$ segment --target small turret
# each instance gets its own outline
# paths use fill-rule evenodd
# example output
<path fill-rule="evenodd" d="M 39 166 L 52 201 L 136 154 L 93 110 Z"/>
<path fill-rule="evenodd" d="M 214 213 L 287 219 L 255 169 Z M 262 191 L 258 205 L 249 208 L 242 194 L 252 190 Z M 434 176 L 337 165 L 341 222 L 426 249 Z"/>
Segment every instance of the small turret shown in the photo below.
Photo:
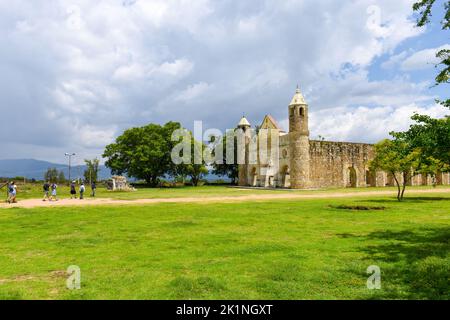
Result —
<path fill-rule="evenodd" d="M 299 132 L 305 135 L 309 136 L 309 132 L 308 117 L 309 119 L 308 110 L 308 105 L 305 100 L 298 86 L 296 92 L 290 103 L 289 108 L 289 132 Z"/>
<path fill-rule="evenodd" d="M 248 120 L 247 120 L 245 116 L 243 116 L 238 124 L 237 128 L 242 129 L 245 131 L 249 128 L 251 127 L 251 125 Z"/>

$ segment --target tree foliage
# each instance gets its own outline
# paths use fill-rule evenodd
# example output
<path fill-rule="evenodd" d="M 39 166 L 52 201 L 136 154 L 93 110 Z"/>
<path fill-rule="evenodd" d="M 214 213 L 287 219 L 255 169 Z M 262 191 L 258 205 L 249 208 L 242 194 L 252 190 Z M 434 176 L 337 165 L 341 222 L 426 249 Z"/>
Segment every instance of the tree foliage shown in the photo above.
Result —
<path fill-rule="evenodd" d="M 99 167 L 100 161 L 96 158 L 91 160 L 87 159 L 84 160 L 86 165 L 86 169 L 84 172 L 84 179 L 90 183 L 94 182 L 95 184 L 98 180 Z"/>
<path fill-rule="evenodd" d="M 141 127 L 132 128 L 125 131 L 122 135 L 117 138 L 115 143 L 106 146 L 103 157 L 108 159 L 104 164 L 110 168 L 113 174 L 125 174 L 131 177 L 144 180 L 152 186 L 157 186 L 162 176 L 175 172 L 175 166 L 171 160 L 171 151 L 174 145 L 171 139 L 172 131 L 182 128 L 180 124 L 176 122 L 169 122 L 162 126 L 157 124 L 151 124 Z"/>
<path fill-rule="evenodd" d="M 393 140 L 386 139 L 375 145 L 375 156 L 370 164 L 371 170 L 375 171 L 380 170 L 390 173 L 393 178 L 397 187 L 397 199 L 402 202 L 405 191 L 407 186 L 411 181 L 413 177 L 419 174 L 435 177 L 437 172 L 449 169 L 441 160 L 434 158 L 412 143 L 407 136 L 399 136 Z"/>
<path fill-rule="evenodd" d="M 189 135 L 190 147 L 190 156 L 186 159 L 188 163 L 183 163 L 175 165 L 172 171 L 172 175 L 178 177 L 182 177 L 184 182 L 185 177 L 189 177 L 193 186 L 197 186 L 203 177 L 209 172 L 206 166 L 205 160 L 203 156 L 206 146 L 203 142 L 197 141 L 194 138 L 191 132 L 185 131 Z"/>
<path fill-rule="evenodd" d="M 62 169 L 61 171 L 60 171 L 55 168 L 48 168 L 44 175 L 44 180 L 46 181 L 62 183 L 66 181 L 65 175 Z"/>
<path fill-rule="evenodd" d="M 59 174 L 57 169 L 55 168 L 48 168 L 45 174 L 44 175 L 44 179 L 47 181 L 53 182 L 57 182 L 58 180 L 58 174 Z"/>
<path fill-rule="evenodd" d="M 450 83 L 450 49 L 443 49 L 436 53 L 436 57 L 440 59 L 440 61 L 436 66 L 436 68 L 441 68 L 437 75 L 435 79 L 435 84 L 437 85 Z M 430 19 L 432 15 L 434 5 L 436 4 L 436 0 L 421 0 L 413 4 L 413 11 L 420 13 L 417 22 L 417 27 L 422 27 L 430 23 Z M 442 28 L 444 30 L 450 30 L 450 1 L 446 0 L 444 2 L 444 10 L 445 12 L 444 17 L 441 22 Z M 441 101 L 439 100 L 437 101 L 444 106 L 450 108 L 450 99 L 446 99 Z"/>
<path fill-rule="evenodd" d="M 209 172 L 205 165 L 203 157 L 199 163 L 195 163 L 195 152 L 203 155 L 205 149 L 205 145 L 201 142 L 197 141 L 192 137 L 191 148 L 192 151 L 191 156 L 191 163 L 183 166 L 185 166 L 185 171 L 190 178 L 193 186 L 197 186 L 202 178 Z"/>
<path fill-rule="evenodd" d="M 437 172 L 449 171 L 450 167 L 450 117 L 446 117 L 441 119 L 435 119 L 426 115 L 415 114 L 412 118 L 415 122 L 407 131 L 401 132 L 391 132 L 392 140 L 385 140 L 379 143 L 375 147 L 375 158 L 371 164 L 373 170 L 382 170 L 392 174 L 398 187 L 398 199 L 402 200 L 406 186 L 415 174 L 431 175 L 435 179 Z M 400 187 L 400 181 L 396 178 L 398 173 L 403 174 L 403 185 Z"/>
<path fill-rule="evenodd" d="M 57 179 L 59 183 L 63 183 L 66 182 L 66 178 L 64 172 L 65 171 L 60 170 L 62 171 L 59 171 L 58 175 L 58 179 Z"/>
<path fill-rule="evenodd" d="M 219 163 L 213 162 L 213 169 L 212 173 L 216 175 L 228 177 L 231 181 L 232 184 L 237 184 L 238 176 L 239 175 L 238 166 L 235 161 L 228 161 L 232 159 L 227 159 L 227 152 L 226 154 L 227 146 L 227 137 L 226 135 L 222 137 L 221 141 L 216 141 L 219 145 L 223 152 L 223 162 Z M 237 159 L 237 139 L 233 133 L 234 145 L 234 150 L 233 148 L 234 155 L 234 159 Z"/>
<path fill-rule="evenodd" d="M 442 119 L 435 119 L 426 115 L 415 114 L 412 118 L 415 122 L 406 132 L 390 132 L 393 137 L 406 143 L 410 149 L 420 149 L 421 153 L 424 157 L 437 159 L 445 164 L 450 165 L 450 116 Z"/>
<path fill-rule="evenodd" d="M 195 141 L 190 132 L 191 150 L 191 158 L 189 163 L 176 164 L 172 161 L 171 154 L 173 149 L 181 141 L 172 141 L 172 134 L 176 129 L 181 129 L 181 125 L 176 122 L 169 122 L 164 125 L 150 124 L 146 126 L 128 129 L 122 135 L 117 138 L 115 143 L 108 145 L 105 150 L 103 157 L 107 158 L 105 165 L 111 169 L 113 174 L 125 174 L 131 177 L 144 180 L 151 186 L 157 186 L 161 178 L 169 175 L 173 177 L 184 177 L 189 176 L 193 185 L 196 187 L 201 179 L 208 171 L 203 160 L 203 143 Z M 199 153 L 202 157 L 200 163 L 194 162 L 194 148 L 200 148 Z"/>
<path fill-rule="evenodd" d="M 417 26 L 422 27 L 429 23 L 430 23 L 430 19 L 432 15 L 432 9 L 435 4 L 436 0 L 421 0 L 413 4 L 413 10 L 419 13 L 419 17 L 417 21 Z M 444 18 L 441 23 L 442 25 L 442 29 L 450 29 L 450 1 L 446 0 L 444 3 L 445 14 Z"/>

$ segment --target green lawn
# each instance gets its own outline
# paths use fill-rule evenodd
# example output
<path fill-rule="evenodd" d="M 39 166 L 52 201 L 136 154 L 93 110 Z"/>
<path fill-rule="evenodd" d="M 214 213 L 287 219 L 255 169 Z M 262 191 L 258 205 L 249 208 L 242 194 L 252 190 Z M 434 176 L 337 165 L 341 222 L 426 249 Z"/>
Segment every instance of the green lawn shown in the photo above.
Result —
<path fill-rule="evenodd" d="M 272 194 L 289 193 L 312 194 L 316 194 L 332 192 L 356 192 L 379 191 L 386 191 L 390 190 L 396 192 L 396 187 L 360 188 L 338 188 L 315 190 L 294 190 L 272 189 L 244 189 L 232 188 L 225 186 L 205 186 L 193 187 L 189 186 L 169 188 L 139 188 L 134 192 L 108 191 L 103 186 L 99 186 L 97 193 L 97 198 L 109 198 L 123 200 L 166 198 L 197 197 L 234 196 L 239 196 L 253 194 Z M 24 185 L 18 184 L 18 200 L 43 198 L 42 186 L 39 184 L 26 184 Z M 58 198 L 70 198 L 69 187 L 64 185 L 59 185 L 58 190 Z M 430 189 L 430 186 L 415 186 L 413 187 L 408 187 L 406 193 L 407 194 L 416 190 Z M 0 199 L 3 191 L 4 199 L 6 199 L 6 190 L 5 188 L 0 191 Z M 91 191 L 89 186 L 87 186 L 86 197 L 90 196 Z M 449 188 L 449 186 L 436 186 L 437 189 Z"/>
<path fill-rule="evenodd" d="M 434 194 L 429 196 L 411 197 L 401 204 L 391 197 L 370 197 L 365 198 L 211 204 L 159 204 L 143 206 L 112 206 L 23 209 L 0 209 L 0 299 L 238 299 L 450 299 L 450 194 Z M 67 290 L 65 271 L 69 265 L 78 265 L 81 269 L 81 290 Z M 381 269 L 382 290 L 368 290 L 366 268 L 371 265 L 378 265 Z M 363 211 L 339 209 L 340 205 L 353 206 L 385 207 L 385 209 Z M 216 192 L 204 187 L 204 194 Z"/>

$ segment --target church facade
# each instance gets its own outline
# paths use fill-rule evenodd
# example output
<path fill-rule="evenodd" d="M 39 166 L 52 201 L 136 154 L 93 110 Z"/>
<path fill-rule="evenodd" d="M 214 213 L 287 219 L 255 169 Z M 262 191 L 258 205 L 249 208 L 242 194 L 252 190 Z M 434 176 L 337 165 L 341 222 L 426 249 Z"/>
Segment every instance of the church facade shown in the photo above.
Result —
<path fill-rule="evenodd" d="M 309 116 L 309 106 L 298 88 L 288 107 L 289 119 L 289 132 L 284 132 L 270 114 L 265 117 L 259 129 L 267 131 L 272 135 L 276 135 L 277 145 L 277 152 L 269 154 L 277 159 L 261 162 L 258 156 L 254 162 L 248 161 L 248 154 L 244 163 L 239 166 L 239 185 L 252 187 L 304 189 L 321 188 L 368 187 L 394 186 L 393 176 L 384 172 L 372 172 L 368 166 L 374 155 L 374 147 L 370 144 L 361 143 L 339 142 L 310 140 L 310 135 L 308 122 Z M 432 177 L 418 175 L 411 180 L 411 185 L 432 185 Z M 450 175 L 446 173 L 439 173 L 436 177 L 436 184 L 450 184 Z M 246 134 L 251 131 L 251 125 L 244 116 L 237 126 Z M 246 153 L 249 152 L 248 144 L 251 139 L 249 133 L 246 140 Z"/>

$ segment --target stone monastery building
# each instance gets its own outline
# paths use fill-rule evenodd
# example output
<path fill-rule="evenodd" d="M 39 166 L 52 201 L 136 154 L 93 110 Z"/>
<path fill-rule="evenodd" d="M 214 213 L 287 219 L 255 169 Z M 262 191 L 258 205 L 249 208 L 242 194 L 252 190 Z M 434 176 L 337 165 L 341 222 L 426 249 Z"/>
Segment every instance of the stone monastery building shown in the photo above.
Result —
<path fill-rule="evenodd" d="M 308 105 L 298 88 L 288 108 L 289 116 L 289 133 L 284 132 L 269 114 L 265 117 L 260 127 L 278 135 L 279 145 L 277 155 L 279 159 L 277 166 L 271 166 L 271 160 L 264 165 L 258 159 L 255 165 L 246 160 L 244 164 L 239 166 L 239 186 L 272 187 L 300 189 L 314 188 L 345 187 L 394 186 L 394 181 L 392 175 L 382 172 L 370 172 L 368 163 L 374 158 L 374 148 L 372 144 L 342 142 L 320 141 L 310 140 L 308 122 Z M 246 136 L 247 154 L 251 125 L 244 116 L 239 123 L 238 128 L 243 130 Z M 432 181 L 431 177 L 418 175 L 411 180 L 411 185 L 430 185 Z M 439 173 L 436 178 L 436 184 L 450 184 L 450 175 L 446 173 Z"/>

